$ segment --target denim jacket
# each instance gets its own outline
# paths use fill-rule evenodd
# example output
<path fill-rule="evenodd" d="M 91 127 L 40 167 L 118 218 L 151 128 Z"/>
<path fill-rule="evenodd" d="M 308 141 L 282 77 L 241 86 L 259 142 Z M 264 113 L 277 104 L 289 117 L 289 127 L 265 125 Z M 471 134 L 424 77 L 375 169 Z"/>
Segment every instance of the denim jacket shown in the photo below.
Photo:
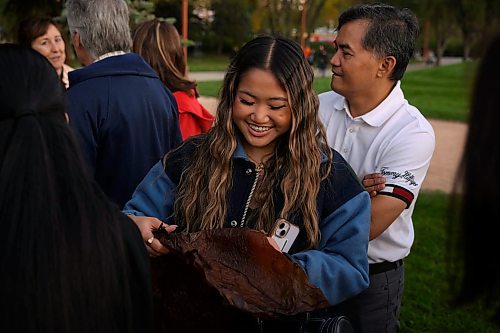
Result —
<path fill-rule="evenodd" d="M 317 199 L 317 207 L 321 237 L 319 245 L 312 249 L 305 249 L 306 236 L 300 216 L 291 217 L 290 222 L 299 226 L 301 231 L 290 251 L 290 257 L 305 270 L 310 282 L 321 290 L 332 306 L 361 292 L 369 284 L 367 253 L 370 223 L 370 198 L 349 166 L 339 153 L 334 151 L 333 166 L 329 175 L 321 184 Z M 131 199 L 124 207 L 124 213 L 142 216 L 150 216 L 166 220 L 170 224 L 178 224 L 171 220 L 175 198 L 175 191 L 183 170 L 190 164 L 190 160 L 196 146 L 191 139 L 170 157 L 165 167 L 161 160 L 153 167 L 137 188 Z M 242 146 L 239 144 L 233 156 L 232 187 L 228 194 L 228 213 L 224 227 L 239 227 L 247 200 L 255 178 L 255 166 L 248 158 Z M 283 199 L 279 189 L 274 189 L 275 202 L 278 212 L 283 207 Z M 193 139 L 198 141 L 200 136 Z"/>

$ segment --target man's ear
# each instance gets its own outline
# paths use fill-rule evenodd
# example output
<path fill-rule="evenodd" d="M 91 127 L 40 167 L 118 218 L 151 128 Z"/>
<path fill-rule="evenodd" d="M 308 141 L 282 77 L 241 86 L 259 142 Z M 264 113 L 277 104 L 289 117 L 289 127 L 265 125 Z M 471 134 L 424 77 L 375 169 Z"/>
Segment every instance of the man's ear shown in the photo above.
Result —
<path fill-rule="evenodd" d="M 72 34 L 71 39 L 72 37 L 72 43 L 76 50 L 77 49 L 81 49 L 82 47 L 80 36 L 80 35 L 78 31 L 74 31 Z"/>
<path fill-rule="evenodd" d="M 381 60 L 377 74 L 377 77 L 385 77 L 389 78 L 392 74 L 394 70 L 396 63 L 397 62 L 395 57 L 393 56 L 387 56 L 382 59 Z"/>
<path fill-rule="evenodd" d="M 86 66 L 87 65 L 91 64 L 94 60 L 94 59 L 90 54 L 82 43 L 81 38 L 81 36 L 78 31 L 74 31 L 72 35 L 72 43 L 76 54 L 81 63 Z"/>

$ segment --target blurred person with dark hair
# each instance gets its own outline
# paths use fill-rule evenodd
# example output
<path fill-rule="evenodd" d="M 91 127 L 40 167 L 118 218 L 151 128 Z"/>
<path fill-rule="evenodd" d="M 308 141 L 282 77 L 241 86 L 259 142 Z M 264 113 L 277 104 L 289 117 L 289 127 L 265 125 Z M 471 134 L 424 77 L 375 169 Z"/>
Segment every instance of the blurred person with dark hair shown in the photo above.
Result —
<path fill-rule="evenodd" d="M 46 17 L 31 17 L 20 22 L 18 29 L 17 41 L 21 45 L 33 48 L 35 50 L 47 58 L 55 69 L 66 89 L 69 87 L 68 73 L 74 69 L 65 64 L 66 58 L 66 51 L 65 42 L 61 32 L 62 30 L 53 19 Z"/>
<path fill-rule="evenodd" d="M 180 37 L 176 29 L 171 23 L 157 19 L 141 23 L 137 26 L 133 36 L 133 51 L 142 56 L 152 67 L 158 74 L 162 82 L 172 91 L 178 106 L 180 128 L 183 140 L 191 136 L 207 132 L 212 126 L 214 119 L 213 115 L 204 107 L 199 102 L 197 98 L 199 97 L 196 87 L 196 82 L 188 79 L 186 76 L 186 66 Z"/>
<path fill-rule="evenodd" d="M 454 193 L 450 205 L 448 256 L 448 270 L 450 274 L 450 284 L 457 303 L 464 304 L 480 299 L 494 314 L 493 320 L 500 325 L 500 266 L 495 255 L 499 253 L 497 239 L 500 229 L 495 217 L 498 213 L 497 205 L 500 200 L 500 179 L 497 174 L 500 169 L 500 141 L 496 137 L 499 114 L 500 97 L 498 93 L 500 72 L 498 61 L 500 57 L 500 34 L 492 39 L 484 54 L 477 71 L 471 101 L 468 132 L 461 162 L 457 175 Z"/>
<path fill-rule="evenodd" d="M 351 319 L 356 332 L 397 332 L 400 326 L 399 317 L 404 285 L 404 259 L 409 253 L 414 240 L 414 233 L 412 216 L 419 191 L 427 173 L 435 146 L 434 132 L 430 124 L 416 108 L 408 103 L 404 96 L 400 81 L 412 56 L 419 29 L 417 17 L 409 9 L 400 9 L 384 4 L 359 4 L 348 9 L 339 16 L 338 34 L 334 43 L 336 52 L 331 59 L 332 71 L 331 91 L 320 95 L 320 114 L 325 125 L 330 146 L 339 151 L 351 166 L 371 196 L 371 216 L 370 239 L 368 251 L 370 287 L 340 306 L 341 311 Z"/>
<path fill-rule="evenodd" d="M 70 72 L 70 88 L 67 93 L 69 106 L 70 124 L 76 130 L 86 161 L 98 183 L 109 197 L 120 206 L 124 205 L 147 172 L 165 153 L 178 146 L 182 141 L 179 126 L 177 107 L 174 96 L 163 84 L 156 73 L 139 55 L 130 52 L 132 41 L 129 26 L 129 12 L 125 0 L 68 0 L 66 4 L 68 24 L 76 54 L 86 67 Z"/>
<path fill-rule="evenodd" d="M 76 142 L 68 125 L 65 110 L 64 90 L 55 71 L 45 58 L 31 49 L 4 43 L 0 48 L 0 161 L 0 210 L 2 229 L 0 236 L 0 309 L 0 332 L 147 332 L 152 330 L 152 297 L 149 261 L 137 227 L 109 201 L 89 174 L 85 172 Z"/>
<path fill-rule="evenodd" d="M 329 57 L 328 59 L 328 54 L 323 44 L 320 44 L 319 47 L 318 51 L 316 53 L 316 59 L 315 59 L 318 70 L 321 77 L 325 77 L 326 68 L 328 63 Z"/>

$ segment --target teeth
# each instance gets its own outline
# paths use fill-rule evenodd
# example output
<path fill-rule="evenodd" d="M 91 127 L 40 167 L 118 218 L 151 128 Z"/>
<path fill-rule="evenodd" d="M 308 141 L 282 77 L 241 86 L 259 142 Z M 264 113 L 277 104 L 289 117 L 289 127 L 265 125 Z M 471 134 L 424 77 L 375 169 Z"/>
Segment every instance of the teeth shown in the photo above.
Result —
<path fill-rule="evenodd" d="M 255 131 L 258 132 L 264 132 L 270 129 L 270 127 L 262 126 L 257 126 L 250 124 L 249 123 L 250 128 Z"/>

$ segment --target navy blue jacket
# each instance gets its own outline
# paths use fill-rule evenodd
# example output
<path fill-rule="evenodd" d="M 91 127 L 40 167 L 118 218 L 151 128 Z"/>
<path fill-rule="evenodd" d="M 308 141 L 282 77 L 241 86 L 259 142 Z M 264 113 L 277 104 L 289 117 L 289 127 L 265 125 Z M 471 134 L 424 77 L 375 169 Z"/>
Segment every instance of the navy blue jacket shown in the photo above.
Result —
<path fill-rule="evenodd" d="M 106 194 L 121 207 L 127 202 L 136 187 L 154 164 L 166 153 L 181 143 L 177 107 L 174 97 L 162 83 L 152 68 L 138 54 L 128 53 L 128 54 L 109 57 L 69 73 L 70 88 L 67 92 L 67 98 L 70 123 L 80 141 L 83 154 L 94 177 Z"/>
<path fill-rule="evenodd" d="M 368 264 L 367 253 L 370 223 L 370 199 L 350 167 L 340 154 L 334 151 L 334 159 L 330 175 L 322 182 L 317 198 L 317 206 L 321 236 L 320 244 L 315 249 L 306 249 L 306 239 L 304 225 L 300 217 L 296 215 L 288 220 L 301 228 L 299 236 L 290 250 L 291 258 L 304 269 L 311 283 L 321 289 L 332 306 L 359 293 L 368 286 Z M 182 221 L 173 221 L 172 217 L 176 188 L 179 182 L 181 173 L 190 165 L 197 140 L 204 136 L 200 135 L 189 140 L 169 158 L 165 167 L 160 161 L 153 167 L 134 193 L 131 200 L 125 205 L 124 213 L 142 216 L 151 216 L 166 220 L 168 224 L 180 224 L 182 229 Z M 231 221 L 239 222 L 242 218 L 245 205 L 255 178 L 255 165 L 248 158 L 241 144 L 239 144 L 233 156 L 232 187 L 228 194 L 228 214 L 224 227 L 234 227 Z M 283 206 L 283 196 L 279 188 L 270 189 L 270 194 L 275 195 L 275 205 L 279 212 Z M 250 220 L 247 227 L 253 227 Z"/>

